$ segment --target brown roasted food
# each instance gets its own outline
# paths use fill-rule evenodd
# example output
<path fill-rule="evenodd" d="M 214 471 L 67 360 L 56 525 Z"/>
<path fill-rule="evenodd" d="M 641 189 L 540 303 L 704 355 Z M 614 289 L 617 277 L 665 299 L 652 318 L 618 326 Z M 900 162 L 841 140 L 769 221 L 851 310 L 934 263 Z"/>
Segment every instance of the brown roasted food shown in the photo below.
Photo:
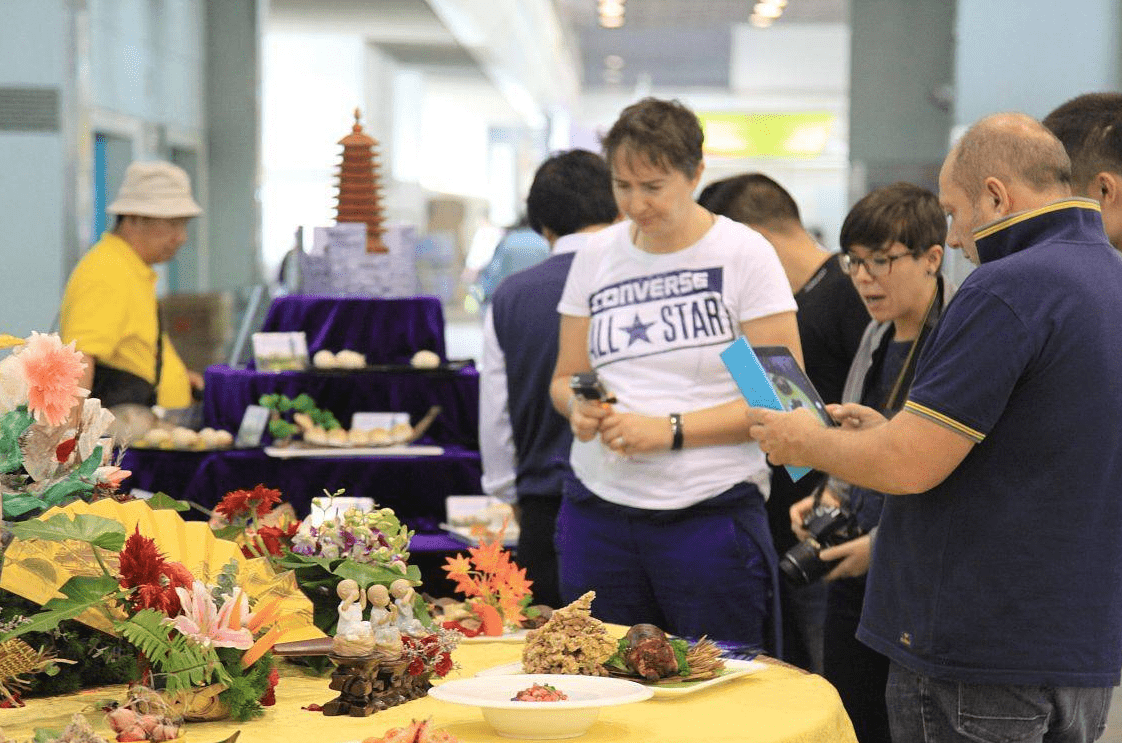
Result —
<path fill-rule="evenodd" d="M 624 656 L 628 666 L 645 679 L 654 680 L 677 675 L 679 671 L 678 661 L 665 633 L 659 628 L 651 624 L 636 624 L 627 632 L 626 639 L 628 649 Z"/>

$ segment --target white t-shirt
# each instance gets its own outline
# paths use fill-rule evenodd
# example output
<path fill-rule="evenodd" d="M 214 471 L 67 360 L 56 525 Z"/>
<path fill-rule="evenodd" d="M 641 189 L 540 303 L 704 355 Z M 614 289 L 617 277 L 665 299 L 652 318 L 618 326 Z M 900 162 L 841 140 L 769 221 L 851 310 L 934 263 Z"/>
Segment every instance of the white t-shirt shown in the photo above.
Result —
<path fill-rule="evenodd" d="M 708 408 L 740 398 L 739 391 L 718 354 L 741 334 L 740 323 L 797 309 L 788 282 L 773 247 L 760 234 L 723 216 L 696 244 L 671 254 L 653 254 L 638 249 L 630 239 L 631 222 L 623 222 L 596 233 L 575 257 L 558 309 L 561 314 L 590 318 L 589 359 L 604 385 L 618 398 L 617 411 L 659 416 Z M 587 443 L 574 441 L 571 457 L 573 471 L 587 488 L 609 502 L 646 509 L 676 509 L 688 507 L 718 494 L 741 481 L 754 482 L 766 496 L 770 476 L 764 456 L 755 442 L 620 456 L 595 439 Z"/>

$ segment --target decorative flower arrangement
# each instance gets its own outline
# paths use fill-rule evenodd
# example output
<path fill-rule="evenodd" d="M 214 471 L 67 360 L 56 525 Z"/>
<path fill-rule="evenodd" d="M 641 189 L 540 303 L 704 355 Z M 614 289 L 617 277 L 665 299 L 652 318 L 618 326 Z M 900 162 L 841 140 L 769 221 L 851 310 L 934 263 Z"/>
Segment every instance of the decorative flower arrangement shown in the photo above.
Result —
<path fill-rule="evenodd" d="M 96 515 L 59 513 L 47 519 L 22 522 L 11 527 L 17 539 L 54 542 L 75 541 L 88 545 L 101 572 L 93 575 L 74 575 L 58 589 L 63 595 L 45 602 L 42 610 L 0 637 L 0 643 L 32 631 L 52 631 L 62 622 L 90 612 L 100 613 L 114 633 L 128 641 L 140 653 L 145 670 L 141 682 L 161 687 L 174 708 L 179 705 L 190 720 L 193 709 L 190 695 L 209 684 L 218 714 L 244 720 L 260 715 L 262 699 L 277 681 L 269 651 L 279 636 L 277 599 L 251 608 L 246 594 L 238 584 L 238 562 L 230 561 L 211 586 L 194 578 L 184 565 L 164 558 L 153 540 L 137 531 L 127 536 L 122 522 Z M 108 570 L 108 553 L 119 553 L 117 572 Z"/>
<path fill-rule="evenodd" d="M 237 490 L 229 492 L 215 508 L 210 523 L 217 536 L 233 540 L 239 544 L 246 557 L 281 556 L 300 526 L 300 522 L 290 504 L 281 504 L 281 491 L 259 484 L 251 490 Z"/>
<path fill-rule="evenodd" d="M 88 391 L 77 386 L 86 365 L 72 344 L 62 344 L 58 335 L 33 332 L 26 340 L 0 334 L 0 348 L 14 348 L 0 363 L 0 512 L 5 520 L 28 518 L 48 509 L 82 498 L 87 500 L 115 492 L 121 481 L 130 474 L 107 460 L 111 449 L 102 445 L 101 439 L 114 419 L 96 398 L 88 398 Z"/>
<path fill-rule="evenodd" d="M 418 676 L 428 673 L 440 677 L 447 675 L 454 667 L 451 654 L 459 642 L 459 634 L 448 630 L 436 628 L 433 633 L 416 638 L 406 634 L 401 636 L 403 657 L 407 660 L 406 673 L 413 676 Z"/>
<path fill-rule="evenodd" d="M 510 553 L 501 546 L 502 534 L 489 542 L 482 541 L 477 547 L 468 548 L 468 558 L 461 554 L 447 559 L 443 569 L 456 585 L 456 590 L 468 598 L 468 605 L 481 622 L 482 633 L 488 635 L 501 635 L 505 625 L 516 629 L 527 617 L 526 612 L 532 600 L 530 589 L 532 581 L 527 580 L 524 568 L 519 568 L 511 559 Z M 456 628 L 467 633 L 466 628 L 461 625 Z"/>

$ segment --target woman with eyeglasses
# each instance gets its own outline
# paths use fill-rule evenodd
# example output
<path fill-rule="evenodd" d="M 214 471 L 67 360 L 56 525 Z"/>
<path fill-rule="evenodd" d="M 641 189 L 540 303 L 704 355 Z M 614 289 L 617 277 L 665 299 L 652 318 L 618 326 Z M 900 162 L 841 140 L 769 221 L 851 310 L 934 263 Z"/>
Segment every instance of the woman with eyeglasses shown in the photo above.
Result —
<path fill-rule="evenodd" d="M 773 603 L 777 560 L 768 529 L 764 501 L 770 474 L 764 455 L 748 435 L 744 400 L 720 359 L 720 351 L 742 335 L 755 345 L 785 345 L 800 355 L 794 300 L 775 250 L 761 235 L 727 218 L 713 215 L 692 199 L 703 171 L 702 130 L 695 114 L 677 102 L 647 98 L 625 109 L 603 140 L 616 203 L 627 220 L 598 232 L 575 256 L 558 309 L 561 314 L 558 357 L 550 392 L 556 409 L 569 420 L 575 437 L 556 533 L 562 600 L 571 601 L 590 589 L 597 593 L 591 612 L 600 619 L 621 624 L 652 623 L 673 634 L 727 641 L 748 652 L 762 650 Z M 607 405 L 573 395 L 571 376 L 592 371 L 619 401 Z"/>
<path fill-rule="evenodd" d="M 876 409 L 889 418 L 902 408 L 911 385 L 918 357 L 949 296 L 940 272 L 947 232 L 947 221 L 935 195 L 916 185 L 897 183 L 869 193 L 856 204 L 845 219 L 840 233 L 841 265 L 849 275 L 872 317 L 852 362 L 843 393 L 843 403 L 859 403 Z M 825 577 L 829 583 L 824 648 L 824 675 L 838 690 L 861 743 L 891 742 L 884 694 L 889 660 L 858 642 L 855 635 L 863 602 L 867 570 L 885 494 L 831 480 L 821 499 L 829 505 L 844 504 L 856 517 L 864 536 L 821 551 L 819 558 L 825 562 L 839 561 Z M 812 496 L 791 507 L 792 527 L 801 540 L 808 536 L 802 523 L 814 505 Z"/>

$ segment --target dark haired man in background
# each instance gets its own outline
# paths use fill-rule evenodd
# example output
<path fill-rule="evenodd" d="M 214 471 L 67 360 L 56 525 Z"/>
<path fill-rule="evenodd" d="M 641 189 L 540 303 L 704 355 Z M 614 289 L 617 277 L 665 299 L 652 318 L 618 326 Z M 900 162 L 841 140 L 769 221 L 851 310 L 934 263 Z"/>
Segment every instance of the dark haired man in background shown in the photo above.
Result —
<path fill-rule="evenodd" d="M 557 354 L 559 319 L 556 309 L 575 253 L 592 233 L 618 220 L 618 210 L 612 193 L 609 169 L 601 156 L 579 149 L 554 155 L 539 167 L 526 200 L 529 225 L 550 243 L 553 254 L 541 263 L 509 276 L 497 287 L 485 317 L 480 400 L 480 435 L 484 492 L 515 505 L 520 528 L 517 549 L 518 561 L 534 584 L 533 591 L 537 602 L 560 607 L 556 557 L 553 538 L 572 438 L 569 423 L 554 410 L 548 393 Z"/>
<path fill-rule="evenodd" d="M 797 303 L 797 321 L 807 375 L 826 403 L 841 403 L 843 387 L 851 363 L 870 317 L 853 283 L 839 265 L 838 256 L 827 251 L 804 228 L 796 202 L 780 184 L 762 173 L 747 173 L 716 181 L 704 187 L 697 201 L 710 211 L 742 223 L 762 234 L 775 248 Z M 820 674 L 823 670 L 823 629 L 826 611 L 826 588 L 824 582 L 796 588 L 782 580 L 780 587 L 783 621 L 783 660 Z M 782 467 L 772 469 L 771 492 L 767 502 L 769 525 L 778 555 L 782 555 L 798 542 L 790 527 L 789 508 L 814 490 L 822 482 L 822 477 L 807 476 L 794 483 Z"/>
<path fill-rule="evenodd" d="M 1074 193 L 1100 201 L 1104 230 L 1115 248 L 1122 250 L 1122 93 L 1088 93 L 1077 97 L 1061 105 L 1042 121 L 1063 144 L 1071 160 Z"/>

